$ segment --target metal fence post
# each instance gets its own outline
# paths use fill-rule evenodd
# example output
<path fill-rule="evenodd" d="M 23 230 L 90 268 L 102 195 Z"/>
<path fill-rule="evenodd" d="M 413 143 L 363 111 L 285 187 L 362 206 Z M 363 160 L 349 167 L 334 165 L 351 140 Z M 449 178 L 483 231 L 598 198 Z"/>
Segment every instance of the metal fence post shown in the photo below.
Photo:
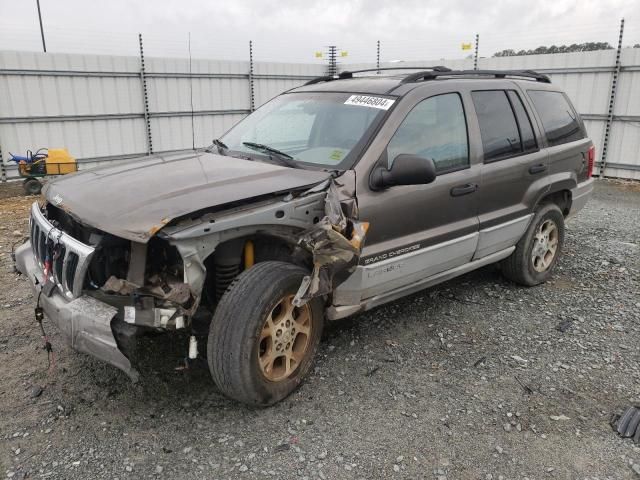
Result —
<path fill-rule="evenodd" d="M 603 178 L 606 166 L 607 158 L 608 146 L 613 119 L 618 80 L 620 75 L 621 65 L 621 55 L 624 27 L 624 18 L 622 18 L 620 23 L 619 38 L 616 55 L 615 65 L 612 78 L 607 115 L 604 133 L 599 173 L 599 178 Z"/>
<path fill-rule="evenodd" d="M 475 34 L 475 44 L 474 61 L 474 65 L 473 69 L 478 71 L 478 62 L 479 42 L 479 34 Z"/>
<path fill-rule="evenodd" d="M 328 75 L 332 77 L 337 75 L 337 46 L 333 45 L 328 47 Z"/>
<path fill-rule="evenodd" d="M 144 112 L 144 119 L 146 128 L 147 140 L 147 155 L 153 154 L 152 137 L 149 110 L 148 93 L 146 77 L 142 35 L 139 32 L 139 43 L 141 67 L 140 72 L 141 83 L 142 87 Z"/>
<path fill-rule="evenodd" d="M 254 79 L 254 72 L 253 55 L 252 42 L 250 39 L 249 44 L 249 78 L 248 76 L 249 84 L 249 90 L 250 110 L 252 113 L 255 109 L 255 102 Z"/>
<path fill-rule="evenodd" d="M 380 74 L 380 40 L 377 40 L 377 55 L 376 60 L 377 74 Z"/>
<path fill-rule="evenodd" d="M 1 143 L 0 146 L 0 181 L 4 183 L 5 182 L 7 181 L 7 173 L 6 168 L 3 157 Z"/>

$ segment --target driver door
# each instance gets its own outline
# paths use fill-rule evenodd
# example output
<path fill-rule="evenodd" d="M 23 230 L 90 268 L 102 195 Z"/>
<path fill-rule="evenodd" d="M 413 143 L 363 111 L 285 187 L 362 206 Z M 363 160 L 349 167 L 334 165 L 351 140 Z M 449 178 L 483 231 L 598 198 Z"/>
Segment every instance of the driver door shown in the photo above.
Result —
<path fill-rule="evenodd" d="M 433 159 L 438 177 L 432 183 L 424 185 L 395 186 L 375 191 L 371 189 L 358 191 L 359 219 L 371 222 L 357 271 L 339 286 L 335 299 L 350 304 L 401 288 L 442 272 L 468 263 L 472 259 L 478 240 L 477 191 L 480 180 L 479 166 L 470 162 L 468 131 L 462 96 L 455 91 L 423 99 L 413 106 L 391 138 L 381 159 L 391 167 L 395 158 L 401 154 L 412 154 Z"/>

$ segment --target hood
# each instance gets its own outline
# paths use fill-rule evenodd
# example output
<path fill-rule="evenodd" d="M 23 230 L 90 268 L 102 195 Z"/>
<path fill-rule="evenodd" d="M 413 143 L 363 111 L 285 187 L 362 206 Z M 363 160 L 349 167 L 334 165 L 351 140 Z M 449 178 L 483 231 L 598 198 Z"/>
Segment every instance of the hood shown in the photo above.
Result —
<path fill-rule="evenodd" d="M 47 185 L 44 192 L 48 201 L 69 213 L 81 222 L 120 237 L 139 242 L 145 242 L 171 220 L 195 211 L 268 194 L 286 192 L 314 185 L 330 177 L 328 172 L 290 168 L 257 161 L 246 160 L 204 152 L 191 152 L 184 154 L 142 157 L 61 177 Z"/>

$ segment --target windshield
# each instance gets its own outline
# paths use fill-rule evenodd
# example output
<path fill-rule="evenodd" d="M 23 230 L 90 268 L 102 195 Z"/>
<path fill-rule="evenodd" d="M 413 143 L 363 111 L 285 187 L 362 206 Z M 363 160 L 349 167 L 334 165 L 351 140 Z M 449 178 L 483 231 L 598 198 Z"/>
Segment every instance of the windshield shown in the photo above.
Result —
<path fill-rule="evenodd" d="M 221 138 L 230 155 L 239 152 L 244 156 L 259 158 L 271 158 L 290 165 L 302 164 L 315 165 L 321 168 L 344 170 L 352 166 L 371 134 L 393 102 L 382 97 L 361 96 L 344 93 L 301 93 L 282 94 L 266 104 L 240 122 Z M 353 102 L 353 97 L 373 99 L 378 98 L 382 101 L 383 107 L 379 103 L 372 102 L 375 106 L 370 106 L 364 102 Z"/>

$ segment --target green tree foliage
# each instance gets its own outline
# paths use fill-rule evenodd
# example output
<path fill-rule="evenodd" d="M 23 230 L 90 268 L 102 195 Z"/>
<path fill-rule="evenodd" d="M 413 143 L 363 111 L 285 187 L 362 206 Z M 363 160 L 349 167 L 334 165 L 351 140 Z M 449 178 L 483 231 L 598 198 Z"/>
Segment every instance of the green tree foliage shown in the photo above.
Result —
<path fill-rule="evenodd" d="M 585 43 L 556 46 L 557 45 L 545 46 L 540 46 L 534 49 L 517 51 L 513 49 L 507 49 L 494 53 L 492 57 L 520 56 L 525 55 L 551 54 L 558 53 L 581 52 L 586 51 L 609 50 L 614 48 L 607 42 L 587 42 Z"/>

